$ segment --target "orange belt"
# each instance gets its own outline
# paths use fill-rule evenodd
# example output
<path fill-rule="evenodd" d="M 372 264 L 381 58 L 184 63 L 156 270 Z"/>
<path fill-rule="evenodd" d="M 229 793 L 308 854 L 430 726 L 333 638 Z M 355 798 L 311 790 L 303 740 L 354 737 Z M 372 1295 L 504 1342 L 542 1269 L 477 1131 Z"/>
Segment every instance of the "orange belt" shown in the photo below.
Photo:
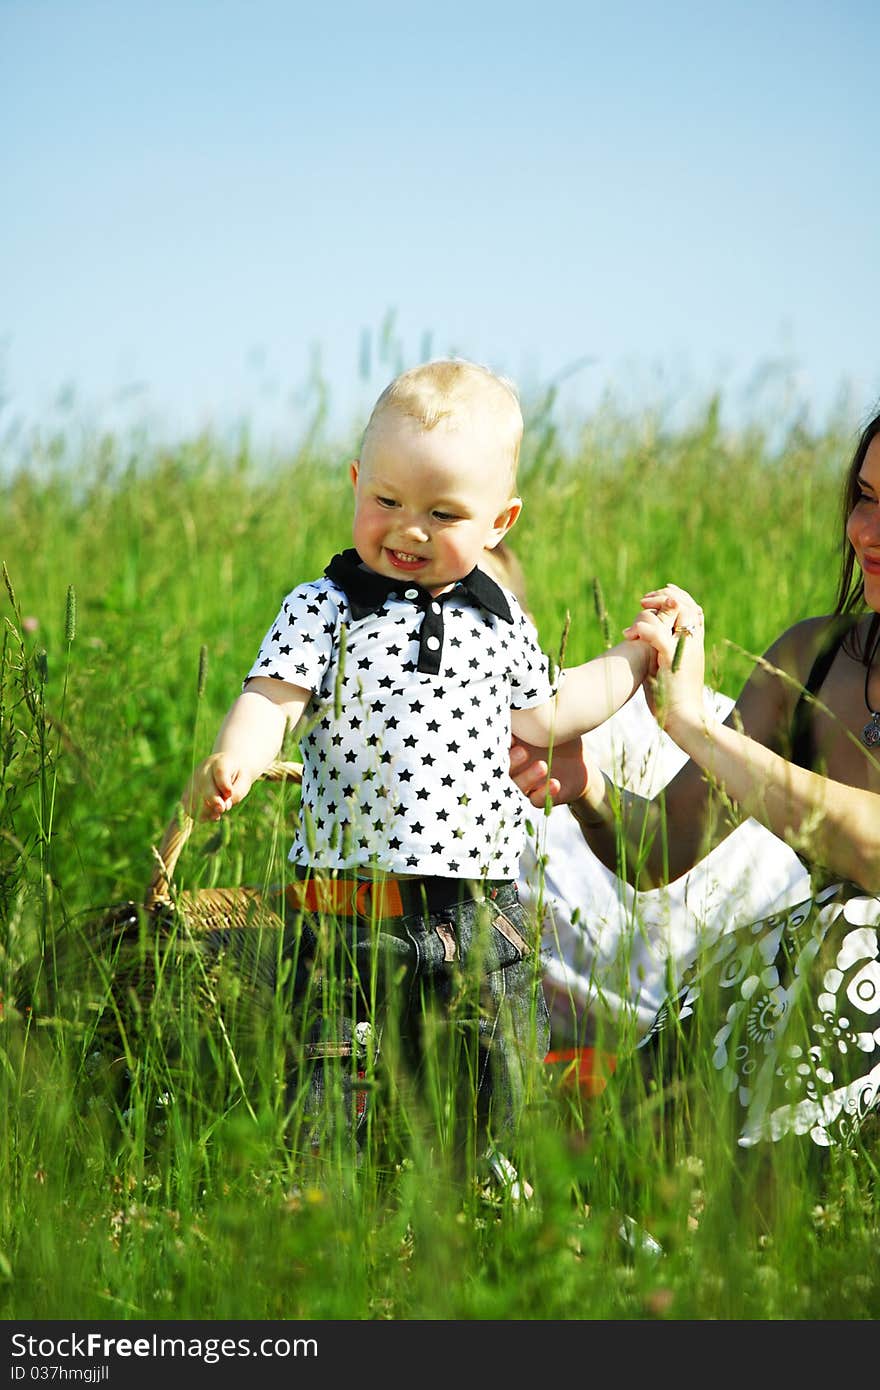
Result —
<path fill-rule="evenodd" d="M 345 917 L 353 916 L 372 917 L 376 919 L 399 917 L 404 915 L 403 901 L 398 883 L 393 879 L 364 880 L 326 879 L 311 878 L 305 881 L 295 881 L 286 886 L 285 894 L 289 907 L 311 913 Z"/>

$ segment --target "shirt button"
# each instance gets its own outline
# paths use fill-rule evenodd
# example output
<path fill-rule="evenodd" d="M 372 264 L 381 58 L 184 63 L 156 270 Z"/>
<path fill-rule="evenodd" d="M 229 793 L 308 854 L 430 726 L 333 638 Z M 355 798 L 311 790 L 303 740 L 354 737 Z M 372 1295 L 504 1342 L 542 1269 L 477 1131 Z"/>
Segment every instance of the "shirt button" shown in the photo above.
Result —
<path fill-rule="evenodd" d="M 441 605 L 435 602 L 431 603 L 431 609 L 433 613 L 437 614 L 441 614 Z"/>
<path fill-rule="evenodd" d="M 440 639 L 435 636 L 429 636 L 426 640 L 426 645 L 430 650 L 435 651 L 440 648 Z"/>
<path fill-rule="evenodd" d="M 404 597 L 411 600 L 418 598 L 418 590 L 414 588 L 409 588 L 404 591 Z"/>

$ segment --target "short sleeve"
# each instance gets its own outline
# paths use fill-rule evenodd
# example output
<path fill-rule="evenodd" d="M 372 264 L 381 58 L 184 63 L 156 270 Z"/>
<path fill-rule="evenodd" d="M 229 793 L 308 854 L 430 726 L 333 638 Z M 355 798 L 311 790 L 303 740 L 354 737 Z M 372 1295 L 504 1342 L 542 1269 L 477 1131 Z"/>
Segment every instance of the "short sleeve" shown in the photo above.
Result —
<path fill-rule="evenodd" d="M 528 709 L 544 704 L 554 696 L 558 683 L 558 675 L 551 676 L 549 658 L 540 647 L 536 629 L 512 595 L 508 594 L 513 626 L 513 639 L 511 643 L 511 663 L 510 668 L 511 696 L 510 701 L 512 709 Z"/>
<path fill-rule="evenodd" d="M 288 594 L 260 646 L 258 654 L 244 681 L 260 676 L 278 679 L 314 692 L 319 691 L 332 660 L 340 618 L 339 608 L 333 594 L 320 584 L 310 583 L 301 586 Z"/>

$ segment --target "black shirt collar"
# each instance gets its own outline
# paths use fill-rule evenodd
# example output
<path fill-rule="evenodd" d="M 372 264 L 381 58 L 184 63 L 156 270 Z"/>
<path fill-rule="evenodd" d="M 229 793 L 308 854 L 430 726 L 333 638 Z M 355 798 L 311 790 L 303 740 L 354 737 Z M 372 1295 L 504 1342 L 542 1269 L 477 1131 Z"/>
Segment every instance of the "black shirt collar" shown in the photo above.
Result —
<path fill-rule="evenodd" d="M 418 595 L 412 602 L 425 608 L 435 599 L 429 592 L 413 581 L 387 578 L 364 568 L 357 551 L 352 547 L 334 556 L 324 574 L 346 593 L 355 620 L 359 620 L 378 611 L 390 594 L 404 599 L 406 589 L 416 589 Z M 470 573 L 458 582 L 454 589 L 441 596 L 437 601 L 450 600 L 460 588 L 475 603 L 494 615 L 508 622 L 514 621 L 507 599 L 501 587 L 476 566 Z"/>

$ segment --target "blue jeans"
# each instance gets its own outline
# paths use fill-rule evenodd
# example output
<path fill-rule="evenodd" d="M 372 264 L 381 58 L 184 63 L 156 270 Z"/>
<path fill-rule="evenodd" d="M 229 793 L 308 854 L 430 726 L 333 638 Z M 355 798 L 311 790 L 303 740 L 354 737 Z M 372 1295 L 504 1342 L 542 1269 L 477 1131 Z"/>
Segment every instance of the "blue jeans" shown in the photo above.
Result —
<path fill-rule="evenodd" d="M 372 1121 L 384 1132 L 395 1129 L 393 1111 L 398 1100 L 407 1097 L 429 1125 L 440 1126 L 454 1153 L 481 1153 L 489 1143 L 509 1143 L 519 1127 L 538 1068 L 549 1048 L 549 1017 L 541 986 L 538 944 L 513 882 L 474 884 L 443 880 L 405 880 L 404 915 L 375 920 L 369 915 L 321 917 L 288 908 L 280 975 L 287 973 L 292 1040 L 289 1085 L 292 1113 L 315 1149 L 337 1140 L 360 1142 Z"/>

